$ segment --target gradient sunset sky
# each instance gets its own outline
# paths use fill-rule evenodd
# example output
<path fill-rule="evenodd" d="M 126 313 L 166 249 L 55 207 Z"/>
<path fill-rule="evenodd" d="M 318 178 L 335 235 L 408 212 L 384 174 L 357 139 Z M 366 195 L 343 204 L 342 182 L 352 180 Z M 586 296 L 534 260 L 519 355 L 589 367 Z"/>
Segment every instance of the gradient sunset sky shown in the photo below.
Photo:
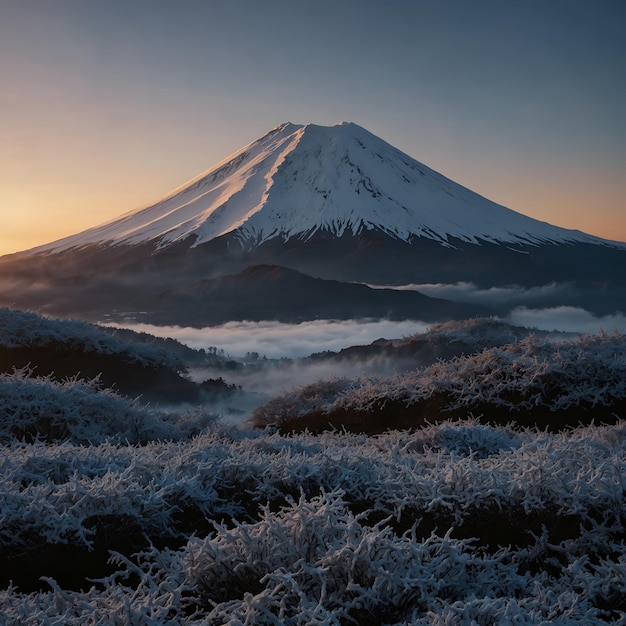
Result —
<path fill-rule="evenodd" d="M 22 250 L 78 232 L 149 203 L 285 121 L 330 125 L 343 121 L 354 121 L 434 169 L 494 201 L 535 218 L 612 239 L 626 240 L 626 0 L 221 0 L 0 0 L 0 254 Z"/>

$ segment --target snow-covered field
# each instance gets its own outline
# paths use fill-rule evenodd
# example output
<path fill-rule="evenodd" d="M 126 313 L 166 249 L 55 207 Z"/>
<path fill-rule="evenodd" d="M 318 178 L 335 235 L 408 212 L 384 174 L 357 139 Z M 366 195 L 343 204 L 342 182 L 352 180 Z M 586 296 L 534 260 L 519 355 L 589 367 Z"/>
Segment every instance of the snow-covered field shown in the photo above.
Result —
<path fill-rule="evenodd" d="M 428 346 L 464 343 L 470 352 L 408 373 L 362 384 L 351 381 L 340 395 L 330 382 L 317 385 L 334 393 L 314 399 L 306 389 L 293 395 L 322 407 L 341 401 L 373 406 L 387 393 L 415 410 L 417 428 L 366 435 L 338 430 L 316 434 L 225 426 L 204 406 L 175 411 L 147 407 L 90 383 L 36 376 L 36 370 L 0 374 L 0 624 L 31 625 L 289 624 L 626 624 L 626 463 L 626 424 L 610 412 L 626 399 L 624 336 L 614 333 L 558 341 L 521 337 L 501 326 L 459 323 L 432 329 L 424 341 Z M 576 406 L 587 425 L 549 430 L 518 426 L 528 397 L 542 403 L 545 416 Z M 420 397 L 443 390 L 456 409 L 467 412 L 433 425 L 419 422 Z M 42 346 L 49 330 L 78 346 L 71 333 L 87 332 L 86 350 L 113 350 L 93 327 L 54 325 L 32 319 Z M 5 312 L 2 347 L 34 341 L 17 317 Z M 492 423 L 470 416 L 478 398 Z M 592 423 L 596 410 L 613 424 Z M 406 350 L 410 337 L 389 348 Z M 134 347 L 113 348 L 130 358 Z M 517 393 L 523 404 L 511 404 Z"/>

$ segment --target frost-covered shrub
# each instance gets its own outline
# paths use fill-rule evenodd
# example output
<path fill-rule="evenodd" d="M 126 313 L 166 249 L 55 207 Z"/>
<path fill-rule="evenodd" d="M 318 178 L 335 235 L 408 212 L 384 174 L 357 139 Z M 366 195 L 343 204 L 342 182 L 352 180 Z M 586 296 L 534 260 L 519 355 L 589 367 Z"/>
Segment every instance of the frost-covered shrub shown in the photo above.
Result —
<path fill-rule="evenodd" d="M 433 391 L 453 392 L 454 398 L 449 408 L 458 408 L 486 403 L 516 411 L 542 407 L 554 412 L 576 406 L 593 407 L 610 406 L 613 401 L 626 398 L 626 336 L 619 334 L 589 335 L 557 343 L 538 340 L 532 336 L 516 343 L 483 351 L 475 356 L 455 359 L 448 363 L 440 362 L 424 371 L 424 383 Z"/>
<path fill-rule="evenodd" d="M 149 443 L 139 446 L 105 443 L 95 446 L 13 443 L 0 449 L 0 579 L 0 614 L 7 624 L 265 624 L 435 624 L 576 623 L 595 624 L 626 621 L 626 558 L 625 545 L 626 425 L 591 427 L 556 434 L 527 430 L 516 432 L 471 421 L 445 423 L 413 432 L 392 432 L 376 437 L 334 433 L 292 436 L 219 428 L 188 441 Z M 114 523 L 137 536 L 128 552 L 114 555 L 105 579 L 62 582 L 67 563 L 39 564 L 37 544 L 83 550 L 81 562 L 89 579 L 89 559 L 103 558 L 99 550 Z M 15 565 L 22 560 L 42 577 L 41 590 L 25 587 Z"/>
<path fill-rule="evenodd" d="M 0 374 L 0 440 L 7 441 L 18 439 L 53 441 L 70 440 L 83 443 L 98 440 L 107 435 L 124 440 L 125 436 L 131 441 L 137 441 L 143 424 L 148 418 L 145 410 L 107 389 L 100 390 L 96 381 L 87 382 L 75 379 L 59 383 L 47 377 L 35 378 L 30 370 L 21 370 L 11 375 Z"/>
<path fill-rule="evenodd" d="M 0 374 L 0 443 L 23 439 L 30 441 L 37 439 L 48 442 L 69 441 L 82 444 L 97 443 L 107 440 L 134 443 L 140 443 L 156 439 L 176 439 L 190 436 L 213 424 L 216 418 L 199 408 L 192 413 L 170 414 L 153 410 L 136 402 L 120 396 L 110 389 L 100 387 L 97 379 L 89 380 L 74 378 L 60 382 L 47 377 L 34 377 L 31 369 L 25 368 L 10 374 Z"/>
<path fill-rule="evenodd" d="M 517 433 L 463 421 L 375 437 L 340 434 L 285 436 L 227 430 L 202 435 L 189 442 L 152 443 L 141 447 L 22 444 L 3 449 L 2 471 L 3 553 L 10 551 L 17 534 L 78 543 L 95 538 L 80 525 L 95 514 L 134 517 L 153 541 L 136 554 L 113 554 L 110 576 L 68 591 L 44 571 L 43 591 L 29 591 L 6 585 L 0 593 L 0 613 L 7 623 L 120 624 L 463 624 L 622 623 L 626 618 L 625 486 L 626 424 L 552 434 L 530 430 Z M 176 535 L 175 512 L 186 505 L 201 509 L 210 523 L 182 541 L 164 540 L 170 530 Z M 221 490 L 226 479 L 256 505 L 245 510 L 230 506 Z M 280 503 L 277 488 L 292 475 L 296 484 L 318 485 L 317 493 L 288 495 Z M 458 452 L 468 440 L 481 442 L 493 451 L 481 458 L 471 450 Z M 524 540 L 517 545 L 497 524 L 516 524 Z"/>
<path fill-rule="evenodd" d="M 274 513 L 263 507 L 258 523 L 237 525 L 232 530 L 221 526 L 204 540 L 191 540 L 182 552 L 182 570 L 187 570 L 189 583 L 199 592 L 199 602 L 208 607 L 208 619 L 218 623 L 232 623 L 233 618 L 258 624 L 273 615 L 279 623 L 390 623 L 416 609 L 424 611 L 434 598 L 458 599 L 465 598 L 483 590 L 486 579 L 495 593 L 514 593 L 520 587 L 515 569 L 501 564 L 498 558 L 485 559 L 475 554 L 466 541 L 432 535 L 421 541 L 409 532 L 398 537 L 389 526 L 364 524 L 346 505 L 338 491 L 307 500 L 303 497 Z"/>
<path fill-rule="evenodd" d="M 277 398 L 253 413 L 251 420 L 254 425 L 276 424 L 286 429 L 342 427 L 369 432 L 379 432 L 387 428 L 417 426 L 449 416 L 483 415 L 485 420 L 502 423 L 512 420 L 528 425 L 535 424 L 557 428 L 595 420 L 614 420 L 626 407 L 626 338 L 623 334 L 601 334 L 554 342 L 530 336 L 517 342 L 483 350 L 475 354 L 450 359 L 391 378 L 363 378 L 352 381 L 343 380 L 340 388 L 333 396 L 333 387 L 323 381 Z M 319 388 L 327 393 L 315 393 Z"/>
<path fill-rule="evenodd" d="M 356 381 L 351 381 L 345 378 L 333 378 L 329 380 L 318 381 L 273 399 L 255 410 L 253 419 L 255 426 L 260 426 L 276 424 L 306 415 L 333 401 L 359 385 Z"/>
<path fill-rule="evenodd" d="M 452 454 L 467 455 L 473 454 L 480 458 L 484 458 L 505 451 L 517 448 L 521 443 L 520 435 L 509 428 L 494 429 L 488 426 L 481 424 L 475 419 L 457 423 L 446 423 L 436 430 L 436 435 L 433 439 L 431 444 L 435 449 L 439 449 Z"/>
<path fill-rule="evenodd" d="M 96 326 L 83 321 L 47 318 L 32 312 L 27 312 L 0 307 L 0 346 L 8 348 L 28 348 L 59 347 L 65 350 L 74 350 L 90 353 L 118 356 L 129 362 L 151 367 L 165 367 L 175 370 L 183 369 L 183 363 L 173 354 L 159 347 L 144 343 L 132 343 L 124 341 Z"/>
<path fill-rule="evenodd" d="M 464 320 L 454 320 L 433 325 L 427 332 L 414 335 L 395 341 L 394 345 L 400 346 L 419 339 L 435 345 L 459 344 L 463 346 L 466 353 L 481 351 L 485 349 L 517 342 L 527 337 L 531 334 L 537 334 L 538 331 L 532 331 L 527 328 L 510 325 L 495 318 L 483 317 Z"/>

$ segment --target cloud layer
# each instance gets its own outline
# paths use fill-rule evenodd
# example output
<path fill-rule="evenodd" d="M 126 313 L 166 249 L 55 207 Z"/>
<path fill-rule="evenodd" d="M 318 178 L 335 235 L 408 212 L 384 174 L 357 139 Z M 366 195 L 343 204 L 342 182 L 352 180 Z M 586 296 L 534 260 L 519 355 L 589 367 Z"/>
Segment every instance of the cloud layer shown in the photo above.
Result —
<path fill-rule="evenodd" d="M 336 321 L 330 320 L 315 320 L 292 325 L 273 321 L 254 322 L 242 321 L 197 329 L 188 327 L 141 324 L 127 325 L 131 329 L 163 337 L 171 337 L 193 348 L 199 349 L 214 346 L 234 357 L 243 357 L 250 351 L 269 358 L 297 358 L 324 351 L 337 351 L 355 345 L 366 345 L 380 338 L 394 339 L 426 331 L 431 325 L 421 321 L 357 320 Z M 620 313 L 599 317 L 579 307 L 564 306 L 540 308 L 518 306 L 500 319 L 514 325 L 550 331 L 554 330 L 583 333 L 594 333 L 600 330 L 626 332 L 626 315 Z"/>
<path fill-rule="evenodd" d="M 485 288 L 478 288 L 474 283 L 461 281 L 453 284 L 439 283 L 409 284 L 397 286 L 369 285 L 374 288 L 388 288 L 392 289 L 417 291 L 430 297 L 441 298 L 456 302 L 465 302 L 493 308 L 518 306 L 524 304 L 548 303 L 555 298 L 562 298 L 573 294 L 573 287 L 567 283 L 548 283 L 544 285 L 528 288 L 517 285 Z"/>
<path fill-rule="evenodd" d="M 602 331 L 610 332 L 615 331 L 626 333 L 626 316 L 622 313 L 598 317 L 579 307 L 560 306 L 546 309 L 533 309 L 525 307 L 517 307 L 503 320 L 514 325 L 549 331 L 555 330 L 579 333 L 596 333 Z"/>
<path fill-rule="evenodd" d="M 198 329 L 178 326 L 157 326 L 145 324 L 126 325 L 134 330 L 164 337 L 172 337 L 193 348 L 217 347 L 232 357 L 243 357 L 250 351 L 269 358 L 287 357 L 294 359 L 329 350 L 336 351 L 355 345 L 366 345 L 382 337 L 392 339 L 427 331 L 430 325 L 417 321 L 392 322 L 387 320 L 365 321 L 361 320 L 345 321 L 317 320 L 293 325 L 271 321 L 261 322 L 231 322 L 223 325 Z M 247 391 L 259 395 L 228 402 L 241 411 L 231 420 L 240 421 L 255 407 L 272 397 L 313 382 L 338 376 L 353 378 L 359 375 L 387 376 L 395 374 L 395 364 L 378 359 L 360 361 L 305 361 L 283 362 L 272 367 L 246 368 L 242 371 L 216 372 L 209 368 L 195 368 L 189 374 L 197 382 L 225 375 L 227 382 L 239 385 Z M 537 308 L 519 307 L 500 319 L 510 324 L 549 331 L 556 330 L 584 333 L 618 330 L 626 333 L 626 316 L 620 314 L 599 318 L 581 308 L 560 306 L 552 308 Z"/>
<path fill-rule="evenodd" d="M 249 352 L 256 352 L 269 358 L 279 358 L 283 357 L 296 358 L 327 350 L 336 351 L 355 345 L 366 345 L 380 338 L 391 339 L 426 331 L 430 325 L 420 321 L 358 320 L 335 321 L 331 320 L 317 320 L 293 324 L 280 323 L 275 321 L 253 322 L 230 322 L 222 325 L 202 328 L 201 329 L 175 326 L 157 326 L 146 324 L 126 325 L 131 329 L 152 334 L 161 337 L 171 337 L 195 349 L 213 346 L 222 349 L 231 356 L 243 356 Z"/>

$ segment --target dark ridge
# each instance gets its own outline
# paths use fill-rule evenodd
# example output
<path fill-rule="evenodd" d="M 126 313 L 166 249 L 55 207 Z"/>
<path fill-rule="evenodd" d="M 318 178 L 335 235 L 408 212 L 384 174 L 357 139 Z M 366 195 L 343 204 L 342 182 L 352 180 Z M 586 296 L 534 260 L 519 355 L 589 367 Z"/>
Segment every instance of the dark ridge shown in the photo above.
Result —
<path fill-rule="evenodd" d="M 285 322 L 294 322 L 317 319 L 362 319 L 367 318 L 418 319 L 427 321 L 461 319 L 488 314 L 489 310 L 475 305 L 461 304 L 429 297 L 412 291 L 399 291 L 388 289 L 373 289 L 363 285 L 315 278 L 287 268 L 271 265 L 247 267 L 240 273 L 184 285 L 161 293 L 154 313 L 145 315 L 147 319 L 159 324 L 175 319 L 179 323 L 194 326 L 210 323 L 220 323 L 231 320 L 247 320 L 256 321 L 270 319 Z"/>
<path fill-rule="evenodd" d="M 129 314 L 141 316 L 142 311 L 153 312 L 165 323 L 177 323 L 171 304 L 159 313 L 164 294 L 228 276 L 253 279 L 245 270 L 251 266 L 273 265 L 322 279 L 383 285 L 472 282 L 479 288 L 516 285 L 527 288 L 555 283 L 568 285 L 566 290 L 528 300 L 529 305 L 538 308 L 564 305 L 582 307 L 600 316 L 626 310 L 626 248 L 590 244 L 501 245 L 485 241 L 477 245 L 451 238 L 447 247 L 434 240 L 416 237 L 410 242 L 404 242 L 376 230 L 338 237 L 320 231 L 309 238 L 273 239 L 258 246 L 243 244 L 235 232 L 194 247 L 195 237 L 159 248 L 155 244 L 103 246 L 91 246 L 59 253 L 19 254 L 0 257 L 0 304 L 95 321 L 110 315 L 117 320 Z M 204 309 L 193 314 L 200 325 L 225 321 L 225 311 L 215 301 L 203 303 Z M 284 303 L 284 297 L 273 309 L 268 302 L 254 319 L 277 319 Z M 337 312 L 331 308 L 310 313 L 308 319 Z M 497 305 L 499 314 L 508 311 L 511 306 L 505 302 Z M 344 310 L 350 306 L 347 293 L 340 301 Z M 390 310 L 397 305 L 388 294 Z M 251 305 L 245 313 L 250 316 Z"/>

